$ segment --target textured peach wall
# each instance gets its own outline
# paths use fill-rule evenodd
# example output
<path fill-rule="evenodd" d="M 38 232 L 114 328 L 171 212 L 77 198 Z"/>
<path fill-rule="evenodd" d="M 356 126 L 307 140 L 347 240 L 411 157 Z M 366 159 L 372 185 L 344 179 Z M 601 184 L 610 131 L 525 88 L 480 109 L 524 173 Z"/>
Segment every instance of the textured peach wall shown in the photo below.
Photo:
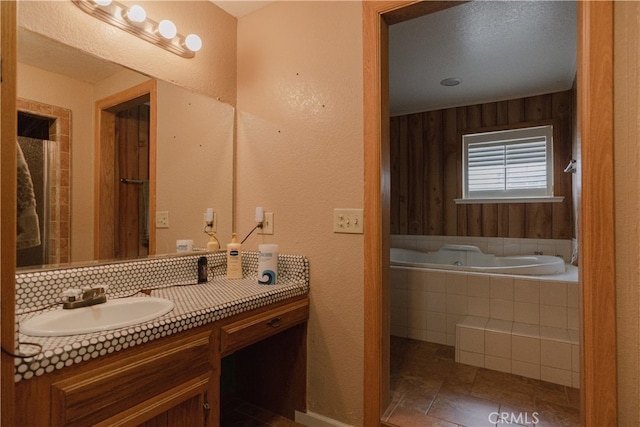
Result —
<path fill-rule="evenodd" d="M 264 242 L 280 244 L 280 253 L 300 253 L 310 258 L 311 310 L 308 332 L 308 410 L 353 425 L 362 425 L 363 402 L 363 235 L 333 234 L 332 217 L 334 208 L 363 208 L 363 167 L 362 18 L 360 1 L 337 2 L 289 1 L 275 3 L 239 19 L 238 23 L 237 216 L 237 233 L 243 237 L 254 224 L 254 208 L 259 205 L 274 213 L 275 234 L 271 236 L 254 235 L 245 244 L 246 249 L 256 249 L 258 244 Z"/>
<path fill-rule="evenodd" d="M 204 232 L 203 214 L 209 206 L 217 213 L 217 238 L 225 243 L 231 240 L 232 187 L 228 181 L 234 175 L 232 170 L 234 113 L 233 107 L 210 98 L 164 82 L 158 82 L 158 121 L 157 166 L 158 171 L 156 207 L 158 211 L 170 211 L 170 229 L 156 229 L 156 254 L 174 253 L 177 239 L 192 239 L 196 247 L 206 247 L 209 238 Z"/>

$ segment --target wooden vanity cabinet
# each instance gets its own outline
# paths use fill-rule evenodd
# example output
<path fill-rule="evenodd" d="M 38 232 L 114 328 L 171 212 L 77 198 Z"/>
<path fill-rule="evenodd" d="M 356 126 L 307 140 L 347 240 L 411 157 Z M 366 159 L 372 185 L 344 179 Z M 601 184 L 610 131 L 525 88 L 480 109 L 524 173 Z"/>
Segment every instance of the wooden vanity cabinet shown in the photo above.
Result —
<path fill-rule="evenodd" d="M 41 376 L 19 382 L 16 387 L 18 406 L 17 417 L 20 425 L 35 426 L 141 425 L 168 426 L 183 425 L 204 426 L 209 425 L 210 406 L 217 403 L 215 365 L 211 356 L 211 328 L 201 328 L 171 337 L 163 338 Z M 187 424 L 173 423 L 173 419 L 184 420 Z"/>
<path fill-rule="evenodd" d="M 264 404 L 270 410 L 292 418 L 294 410 L 304 410 L 306 383 L 306 323 L 308 316 L 308 298 L 292 299 L 253 310 L 181 333 L 155 340 L 17 383 L 16 388 L 18 426 L 168 426 L 218 426 L 220 417 L 220 363 L 222 355 L 236 351 L 243 366 L 250 366 L 243 375 L 252 374 L 253 391 L 245 389 L 242 397 L 253 403 Z M 270 396 L 265 402 L 261 396 Z"/>

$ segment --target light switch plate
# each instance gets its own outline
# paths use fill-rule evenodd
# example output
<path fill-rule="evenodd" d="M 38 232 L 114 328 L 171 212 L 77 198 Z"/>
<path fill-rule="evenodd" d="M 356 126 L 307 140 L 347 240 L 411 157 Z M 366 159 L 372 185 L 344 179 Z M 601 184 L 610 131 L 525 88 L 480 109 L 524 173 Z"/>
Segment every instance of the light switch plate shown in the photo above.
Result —
<path fill-rule="evenodd" d="M 167 211 L 157 211 L 156 214 L 156 228 L 169 228 L 169 212 Z"/>
<path fill-rule="evenodd" d="M 267 235 L 273 235 L 274 233 L 274 216 L 273 212 L 264 212 L 264 216 L 263 225 L 261 229 L 258 229 L 258 234 Z"/>
<path fill-rule="evenodd" d="M 340 209 L 336 208 L 334 211 L 334 218 L 333 225 L 334 233 L 363 234 L 363 209 Z"/>

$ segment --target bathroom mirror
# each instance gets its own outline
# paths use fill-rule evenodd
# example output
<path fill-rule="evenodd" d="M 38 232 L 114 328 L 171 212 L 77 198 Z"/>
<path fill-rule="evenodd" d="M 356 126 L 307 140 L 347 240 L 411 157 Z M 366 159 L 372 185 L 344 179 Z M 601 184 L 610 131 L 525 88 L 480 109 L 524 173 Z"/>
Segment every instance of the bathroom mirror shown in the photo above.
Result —
<path fill-rule="evenodd" d="M 33 136 L 24 146 L 25 155 L 32 157 L 35 150 L 41 158 L 34 163 L 49 163 L 47 176 L 58 174 L 51 183 L 45 179 L 39 184 L 44 194 L 39 202 L 44 209 L 40 230 L 43 245 L 33 249 L 43 254 L 43 262 L 27 261 L 28 268 L 61 263 L 54 253 L 68 245 L 68 259 L 62 258 L 62 263 L 70 262 L 74 264 L 94 261 L 94 202 L 96 174 L 94 166 L 95 152 L 95 103 L 100 100 L 152 79 L 152 77 L 101 59 L 23 28 L 18 29 L 18 116 L 27 116 L 21 127 L 41 127 L 58 129 L 50 132 L 57 140 L 49 148 L 38 146 L 38 150 L 27 148 L 34 145 Z M 216 214 L 216 234 L 223 242 L 231 236 L 233 168 L 234 109 L 231 105 L 158 79 L 157 84 L 157 140 L 155 209 L 152 205 L 147 213 L 150 226 L 155 226 L 155 211 L 166 212 L 169 218 L 169 228 L 156 229 L 156 245 L 149 251 L 158 255 L 174 252 L 177 239 L 193 239 L 195 247 L 205 247 L 209 237 L 204 234 L 203 213 L 211 206 Z M 42 249 L 46 245 L 56 245 L 55 240 L 62 241 L 54 249 Z M 69 226 L 55 222 L 69 217 Z M 33 170 L 34 183 L 37 175 L 44 175 Z"/>

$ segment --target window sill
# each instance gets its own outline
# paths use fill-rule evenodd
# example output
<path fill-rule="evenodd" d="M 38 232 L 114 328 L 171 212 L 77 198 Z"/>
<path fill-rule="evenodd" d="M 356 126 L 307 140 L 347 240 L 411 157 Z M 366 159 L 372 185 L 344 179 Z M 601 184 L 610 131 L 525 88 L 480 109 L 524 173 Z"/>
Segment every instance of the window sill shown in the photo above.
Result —
<path fill-rule="evenodd" d="M 559 203 L 564 200 L 564 196 L 556 196 L 552 197 L 534 197 L 512 198 L 497 198 L 475 199 L 454 199 L 455 204 L 493 204 L 524 203 Z"/>

